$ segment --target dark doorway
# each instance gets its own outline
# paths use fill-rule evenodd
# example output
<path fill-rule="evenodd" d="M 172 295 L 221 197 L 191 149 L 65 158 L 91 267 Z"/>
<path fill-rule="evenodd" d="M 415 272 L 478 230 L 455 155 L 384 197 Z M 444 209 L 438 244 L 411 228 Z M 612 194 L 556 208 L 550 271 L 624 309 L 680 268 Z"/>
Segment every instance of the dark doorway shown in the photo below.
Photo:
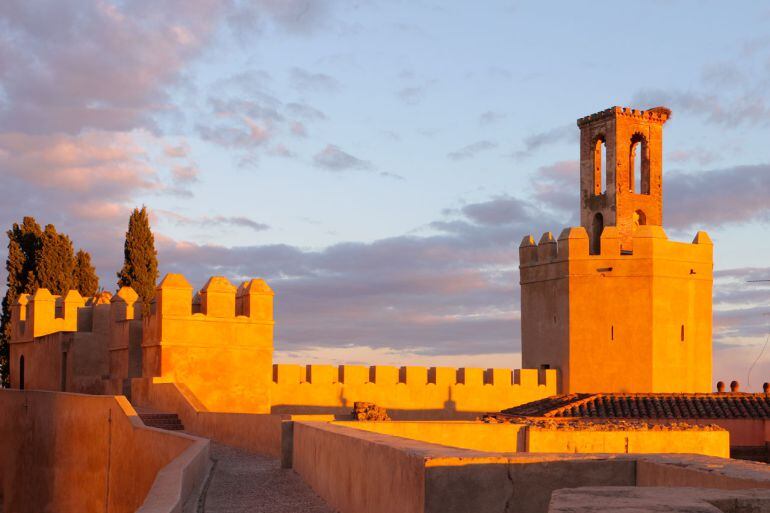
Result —
<path fill-rule="evenodd" d="M 590 253 L 594 255 L 600 254 L 601 248 L 601 235 L 603 231 L 604 226 L 603 221 L 603 217 L 601 213 L 596 213 L 593 220 L 591 228 L 590 249 Z"/>
<path fill-rule="evenodd" d="M 67 357 L 68 353 L 66 351 L 62 353 L 61 381 L 61 390 L 62 392 L 66 391 L 67 375 Z"/>
<path fill-rule="evenodd" d="M 20 356 L 19 365 L 19 388 L 20 390 L 24 390 L 25 386 L 25 363 L 24 356 L 22 355 Z"/>

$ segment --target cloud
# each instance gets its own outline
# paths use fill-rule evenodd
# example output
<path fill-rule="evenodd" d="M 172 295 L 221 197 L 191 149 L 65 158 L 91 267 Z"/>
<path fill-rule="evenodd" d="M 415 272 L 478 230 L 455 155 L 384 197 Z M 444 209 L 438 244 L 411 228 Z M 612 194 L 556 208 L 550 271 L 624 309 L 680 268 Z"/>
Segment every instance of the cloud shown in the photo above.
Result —
<path fill-rule="evenodd" d="M 523 233 L 542 230 L 555 220 L 528 202 L 511 197 L 497 197 L 486 202 L 472 203 L 450 211 L 430 227 L 432 235 L 420 236 L 406 235 L 382 239 L 369 243 L 349 242 L 336 244 L 321 250 L 308 250 L 286 245 L 243 246 L 230 248 L 164 239 L 158 249 L 163 272 L 182 271 L 196 283 L 203 283 L 208 275 L 224 273 L 235 282 L 253 276 L 265 277 L 277 292 L 277 350 L 296 351 L 314 347 L 339 347 L 351 344 L 402 351 L 407 348 L 419 354 L 468 354 L 468 341 L 473 341 L 473 352 L 481 354 L 516 352 L 519 347 L 518 318 L 517 243 Z"/>
<path fill-rule="evenodd" d="M 569 224 L 574 225 L 579 223 L 578 215 L 579 197 L 579 161 L 568 160 L 570 161 L 561 161 L 538 168 L 532 177 L 533 197 L 542 207 L 563 214 L 569 215 Z"/>
<path fill-rule="evenodd" d="M 270 81 L 269 75 L 261 71 L 253 70 L 239 73 L 216 82 L 209 97 L 206 110 L 200 112 L 196 128 L 198 135 L 204 140 L 214 144 L 238 151 L 239 165 L 255 164 L 263 152 L 270 156 L 295 157 L 295 153 L 289 149 L 289 140 L 307 137 L 308 125 L 328 119 L 323 112 L 306 103 L 300 102 L 292 102 L 286 103 L 275 96 L 269 89 L 267 85 Z"/>
<path fill-rule="evenodd" d="M 313 157 L 313 161 L 316 166 L 334 172 L 339 172 L 353 170 L 369 170 L 373 168 L 372 164 L 368 161 L 360 159 L 342 150 L 335 145 L 327 144 L 327 146 Z"/>
<path fill-rule="evenodd" d="M 476 156 L 478 153 L 492 149 L 497 147 L 497 143 L 487 140 L 480 140 L 447 154 L 447 157 L 452 160 L 457 161 L 471 158 Z"/>
<path fill-rule="evenodd" d="M 563 142 L 579 142 L 579 129 L 573 124 L 568 124 L 548 130 L 548 131 L 536 133 L 529 136 L 524 139 L 524 149 L 515 152 L 514 156 L 518 158 L 523 158 L 528 157 L 537 150 L 550 145 Z"/>
<path fill-rule="evenodd" d="M 139 127 L 156 127 L 153 117 L 172 109 L 167 88 L 177 82 L 184 67 L 197 56 L 213 34 L 227 8 L 227 4 L 198 0 L 140 1 L 123 4 L 97 1 L 53 0 L 32 3 L 20 0 L 7 0 L 0 7 L 0 30 L 5 63 L 0 82 L 6 100 L 0 110 L 0 129 L 32 133 L 63 132 L 75 134 L 84 129 L 124 131 Z"/>
<path fill-rule="evenodd" d="M 687 89 L 673 89 L 645 88 L 638 90 L 633 97 L 634 103 L 643 107 L 666 105 L 674 110 L 702 118 L 709 123 L 732 128 L 743 125 L 767 126 L 770 118 L 770 95 L 766 86 L 770 79 L 770 56 L 767 41 L 758 42 L 754 41 L 751 48 L 745 46 L 742 55 L 736 55 L 732 60 L 710 63 L 702 69 L 700 82 Z"/>
<path fill-rule="evenodd" d="M 340 87 L 339 81 L 327 74 L 321 73 L 312 73 L 299 67 L 293 67 L 290 71 L 290 79 L 294 88 L 302 92 L 336 92 Z"/>
<path fill-rule="evenodd" d="M 692 228 L 705 226 L 711 228 L 754 221 L 767 221 L 770 214 L 770 164 L 738 166 L 695 173 L 685 172 L 672 172 L 664 175 L 665 199 L 664 221 L 667 226 L 679 229 Z"/>
<path fill-rule="evenodd" d="M 490 110 L 482 113 L 479 117 L 479 124 L 483 126 L 493 124 L 506 118 L 506 114 L 495 111 Z"/>
<path fill-rule="evenodd" d="M 230 226 L 231 227 L 246 228 L 258 232 L 270 229 L 269 225 L 255 221 L 247 217 L 241 216 L 224 216 L 220 215 L 214 216 L 188 217 L 174 212 L 163 210 L 155 210 L 154 212 L 171 221 L 179 225 L 197 226 L 206 228 Z"/>
<path fill-rule="evenodd" d="M 424 88 L 417 86 L 413 86 L 411 87 L 406 87 L 401 89 L 396 93 L 397 97 L 401 99 L 405 104 L 410 105 L 416 105 L 423 99 L 424 95 Z"/>
<path fill-rule="evenodd" d="M 190 184 L 198 181 L 199 170 L 193 166 L 176 166 L 172 168 L 172 173 L 173 181 L 177 184 Z"/>

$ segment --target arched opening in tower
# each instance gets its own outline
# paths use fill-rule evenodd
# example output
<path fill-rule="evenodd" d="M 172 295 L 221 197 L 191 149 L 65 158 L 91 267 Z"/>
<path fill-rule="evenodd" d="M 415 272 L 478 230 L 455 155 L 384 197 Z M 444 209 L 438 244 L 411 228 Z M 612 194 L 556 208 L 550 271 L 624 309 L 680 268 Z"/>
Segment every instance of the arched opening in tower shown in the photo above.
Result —
<path fill-rule="evenodd" d="M 607 180 L 608 175 L 606 165 L 607 167 L 607 150 L 604 136 L 599 135 L 596 140 L 594 147 L 594 194 L 598 195 L 606 193 L 608 187 Z"/>
<path fill-rule="evenodd" d="M 601 236 L 604 227 L 603 216 L 601 213 L 596 213 L 593 219 L 591 227 L 591 239 L 590 241 L 591 249 L 590 253 L 594 255 L 600 254 L 601 250 Z"/>
<path fill-rule="evenodd" d="M 630 192 L 638 194 L 650 194 L 650 178 L 649 159 L 647 142 L 645 137 L 637 133 L 632 137 L 630 145 L 628 186 Z"/>

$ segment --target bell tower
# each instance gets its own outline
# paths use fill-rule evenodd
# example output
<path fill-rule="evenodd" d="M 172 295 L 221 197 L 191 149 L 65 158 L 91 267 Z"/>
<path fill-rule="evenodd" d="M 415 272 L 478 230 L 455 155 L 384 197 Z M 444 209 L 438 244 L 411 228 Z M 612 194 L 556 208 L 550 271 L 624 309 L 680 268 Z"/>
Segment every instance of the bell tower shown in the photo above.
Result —
<path fill-rule="evenodd" d="M 591 254 L 598 254 L 600 250 L 600 236 L 605 226 L 616 226 L 620 235 L 622 250 L 632 250 L 632 236 L 639 225 L 662 225 L 662 128 L 672 112 L 663 106 L 644 111 L 621 107 L 613 107 L 580 119 L 576 122 L 580 130 L 580 222 L 589 234 Z"/>
<path fill-rule="evenodd" d="M 521 303 L 522 362 L 524 367 L 559 369 L 560 393 L 643 392 L 707 392 L 711 390 L 713 245 L 706 232 L 697 232 L 691 244 L 669 240 L 662 226 L 662 129 L 671 112 L 663 106 L 644 111 L 614 107 L 577 120 L 580 131 L 580 198 L 581 226 L 564 229 L 558 237 L 547 231 L 538 241 L 530 235 L 523 238 L 519 250 Z"/>

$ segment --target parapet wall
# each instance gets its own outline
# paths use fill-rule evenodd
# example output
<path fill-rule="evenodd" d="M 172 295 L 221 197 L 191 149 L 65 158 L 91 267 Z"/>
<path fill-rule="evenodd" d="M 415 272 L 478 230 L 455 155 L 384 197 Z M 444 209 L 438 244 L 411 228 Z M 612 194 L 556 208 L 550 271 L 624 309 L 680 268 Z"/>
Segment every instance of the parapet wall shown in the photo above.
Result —
<path fill-rule="evenodd" d="M 474 418 L 481 413 L 500 410 L 511 404 L 521 404 L 557 394 L 557 374 L 556 370 L 518 369 L 488 369 L 474 368 L 365 366 L 349 365 L 309 365 L 277 364 L 273 366 L 272 399 L 272 412 L 277 413 L 330 413 L 349 415 L 356 401 L 371 402 L 386 408 L 393 419 L 427 419 Z"/>
<path fill-rule="evenodd" d="M 572 267 L 562 267 L 565 272 L 571 269 L 579 271 L 574 265 L 579 260 L 597 261 L 614 259 L 618 265 L 639 266 L 640 261 L 653 259 L 660 260 L 670 259 L 681 260 L 684 266 L 692 264 L 703 264 L 705 268 L 699 269 L 703 274 L 710 277 L 713 258 L 713 243 L 705 231 L 698 231 L 691 244 L 679 242 L 670 241 L 661 226 L 645 225 L 638 228 L 633 237 L 633 251 L 621 250 L 621 240 L 617 227 L 611 226 L 604 227 L 601 237 L 600 253 L 590 254 L 588 235 L 584 227 L 575 227 L 565 228 L 556 241 L 551 232 L 544 233 L 537 244 L 532 235 L 525 236 L 519 247 L 519 259 L 523 282 L 540 277 L 528 268 L 550 264 L 572 264 Z M 651 265 L 647 272 L 652 272 Z M 618 271 L 614 268 L 609 271 Z"/>
<path fill-rule="evenodd" d="M 0 443 L 3 511 L 17 513 L 96 512 L 125 513 L 137 511 L 160 513 L 180 511 L 190 492 L 201 484 L 208 470 L 209 442 L 189 435 L 145 427 L 128 402 L 122 397 L 94 396 L 38 391 L 2 390 L 0 394 Z M 163 490 L 153 490 L 157 483 Z"/>

